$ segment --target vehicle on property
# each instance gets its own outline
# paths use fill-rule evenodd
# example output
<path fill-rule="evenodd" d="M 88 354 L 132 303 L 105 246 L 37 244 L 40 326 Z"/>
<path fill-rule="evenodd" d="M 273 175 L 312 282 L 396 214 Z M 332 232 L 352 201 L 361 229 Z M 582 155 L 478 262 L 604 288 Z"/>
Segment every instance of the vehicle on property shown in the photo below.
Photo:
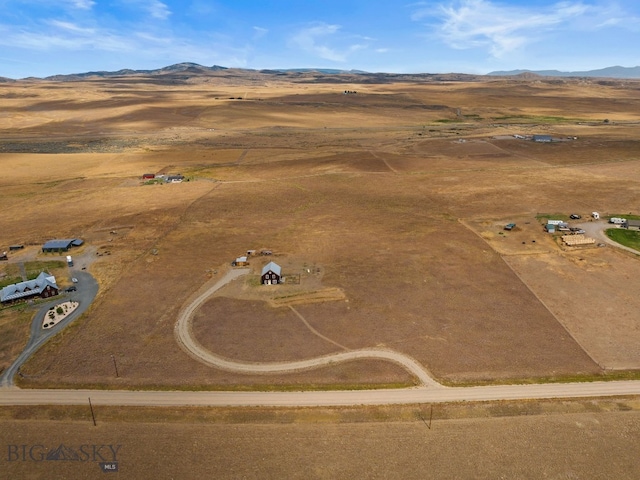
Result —
<path fill-rule="evenodd" d="M 506 225 L 505 224 L 504 230 L 510 231 L 514 229 L 516 226 L 516 224 L 514 223 L 510 223 Z"/>
<path fill-rule="evenodd" d="M 77 291 L 77 287 L 75 286 L 71 286 L 67 288 L 66 287 L 65 292 L 68 292 L 66 293 Z"/>
<path fill-rule="evenodd" d="M 626 219 L 625 218 L 613 217 L 611 219 L 610 217 L 609 223 L 619 225 L 626 223 Z"/>
<path fill-rule="evenodd" d="M 577 214 L 576 215 L 575 213 L 570 215 L 570 218 L 575 220 L 576 219 L 580 219 L 582 218 L 581 215 Z"/>
<path fill-rule="evenodd" d="M 593 218 L 593 219 L 597 220 L 601 217 L 600 216 L 598 212 L 592 212 L 592 214 L 591 214 Z"/>
<path fill-rule="evenodd" d="M 78 279 L 74 277 L 70 279 L 72 280 L 71 281 L 74 283 L 78 283 Z"/>
<path fill-rule="evenodd" d="M 69 255 L 67 255 L 66 258 L 68 266 L 71 267 L 73 266 L 73 261 L 71 256 Z"/>

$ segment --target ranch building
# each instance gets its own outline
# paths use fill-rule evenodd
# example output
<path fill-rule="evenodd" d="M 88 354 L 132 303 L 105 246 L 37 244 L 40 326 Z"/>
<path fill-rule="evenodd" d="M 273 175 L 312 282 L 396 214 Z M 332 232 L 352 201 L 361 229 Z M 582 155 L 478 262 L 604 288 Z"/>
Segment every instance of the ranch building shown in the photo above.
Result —
<path fill-rule="evenodd" d="M 45 298 L 58 295 L 59 289 L 56 283 L 55 277 L 42 271 L 36 279 L 5 286 L 0 292 L 0 303 L 7 304 L 36 297 Z"/>
<path fill-rule="evenodd" d="M 261 284 L 266 285 L 279 284 L 281 280 L 281 267 L 274 262 L 270 262 L 263 267 L 261 274 Z"/>
<path fill-rule="evenodd" d="M 233 263 L 233 266 L 246 266 L 248 263 L 248 259 L 246 256 L 242 256 L 237 258 L 236 259 Z"/>
<path fill-rule="evenodd" d="M 45 243 L 42 248 L 42 253 L 61 252 L 65 252 L 69 250 L 73 246 L 81 246 L 84 242 L 80 239 L 58 239 L 54 240 L 51 240 Z"/>

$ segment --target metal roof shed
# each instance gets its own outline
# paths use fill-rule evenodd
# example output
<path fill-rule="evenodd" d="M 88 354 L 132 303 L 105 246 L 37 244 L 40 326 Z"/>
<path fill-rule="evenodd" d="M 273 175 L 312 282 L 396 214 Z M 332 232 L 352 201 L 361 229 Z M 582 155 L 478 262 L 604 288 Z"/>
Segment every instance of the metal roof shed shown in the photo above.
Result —
<path fill-rule="evenodd" d="M 75 239 L 57 239 L 48 241 L 43 245 L 42 250 L 44 252 L 54 252 L 67 251 L 72 245 Z"/>

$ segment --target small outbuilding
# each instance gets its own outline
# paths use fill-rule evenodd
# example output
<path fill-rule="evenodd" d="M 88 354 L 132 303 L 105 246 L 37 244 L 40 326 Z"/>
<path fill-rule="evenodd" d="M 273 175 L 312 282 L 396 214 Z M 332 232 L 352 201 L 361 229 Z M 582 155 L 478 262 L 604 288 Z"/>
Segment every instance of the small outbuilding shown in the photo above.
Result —
<path fill-rule="evenodd" d="M 142 175 L 142 179 L 145 180 L 151 180 L 155 178 L 155 174 L 151 173 L 146 173 Z"/>
<path fill-rule="evenodd" d="M 270 262 L 263 267 L 261 274 L 261 284 L 266 285 L 279 284 L 281 281 L 281 267 L 274 262 Z"/>
<path fill-rule="evenodd" d="M 533 135 L 532 139 L 533 139 L 534 142 L 545 143 L 551 143 L 552 141 L 552 137 L 549 135 Z"/>
<path fill-rule="evenodd" d="M 246 266 L 248 263 L 248 258 L 245 256 L 240 256 L 242 257 L 235 258 L 237 259 L 233 262 L 234 266 Z"/>
<path fill-rule="evenodd" d="M 80 239 L 57 239 L 48 241 L 44 244 L 42 248 L 42 252 L 46 253 L 57 252 L 65 252 L 69 250 L 73 246 L 81 246 L 84 242 Z"/>

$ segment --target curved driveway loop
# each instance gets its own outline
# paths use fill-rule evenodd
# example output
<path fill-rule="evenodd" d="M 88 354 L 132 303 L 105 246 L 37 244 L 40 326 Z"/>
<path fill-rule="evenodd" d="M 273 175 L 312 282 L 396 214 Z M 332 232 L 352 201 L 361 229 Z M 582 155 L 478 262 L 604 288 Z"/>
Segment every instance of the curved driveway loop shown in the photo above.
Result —
<path fill-rule="evenodd" d="M 360 359 L 379 359 L 391 361 L 400 365 L 418 378 L 423 385 L 432 387 L 443 388 L 440 384 L 435 381 L 422 366 L 413 359 L 404 354 L 389 349 L 373 348 L 348 351 L 305 360 L 286 362 L 256 363 L 240 362 L 220 357 L 205 349 L 193 336 L 191 325 L 191 319 L 195 311 L 215 292 L 231 281 L 250 272 L 250 269 L 235 269 L 227 272 L 220 280 L 180 311 L 175 329 L 175 333 L 179 344 L 191 355 L 198 360 L 208 365 L 228 371 L 251 374 L 262 374 L 287 373 L 326 366 L 336 363 Z"/>
<path fill-rule="evenodd" d="M 32 320 L 30 338 L 25 348 L 10 367 L 5 370 L 0 377 L 0 387 L 9 387 L 14 385 L 14 377 L 18 373 L 19 369 L 27 360 L 32 355 L 50 338 L 55 335 L 80 316 L 88 309 L 98 292 L 99 287 L 96 281 L 90 274 L 85 271 L 77 271 L 73 270 L 73 275 L 78 279 L 78 283 L 74 284 L 77 288 L 77 291 L 69 294 L 65 293 L 43 304 Z M 50 329 L 43 329 L 42 324 L 45 316 L 50 307 L 59 303 L 66 299 L 79 302 L 79 305 L 75 310 L 59 323 Z"/>
<path fill-rule="evenodd" d="M 625 250 L 636 255 L 640 254 L 637 250 L 618 243 L 611 239 L 606 234 L 606 230 L 610 228 L 616 228 L 616 225 L 611 224 L 604 220 L 594 221 L 578 223 L 577 226 L 586 231 L 585 235 L 589 237 L 595 238 L 597 242 L 607 244 L 620 249 Z"/>

